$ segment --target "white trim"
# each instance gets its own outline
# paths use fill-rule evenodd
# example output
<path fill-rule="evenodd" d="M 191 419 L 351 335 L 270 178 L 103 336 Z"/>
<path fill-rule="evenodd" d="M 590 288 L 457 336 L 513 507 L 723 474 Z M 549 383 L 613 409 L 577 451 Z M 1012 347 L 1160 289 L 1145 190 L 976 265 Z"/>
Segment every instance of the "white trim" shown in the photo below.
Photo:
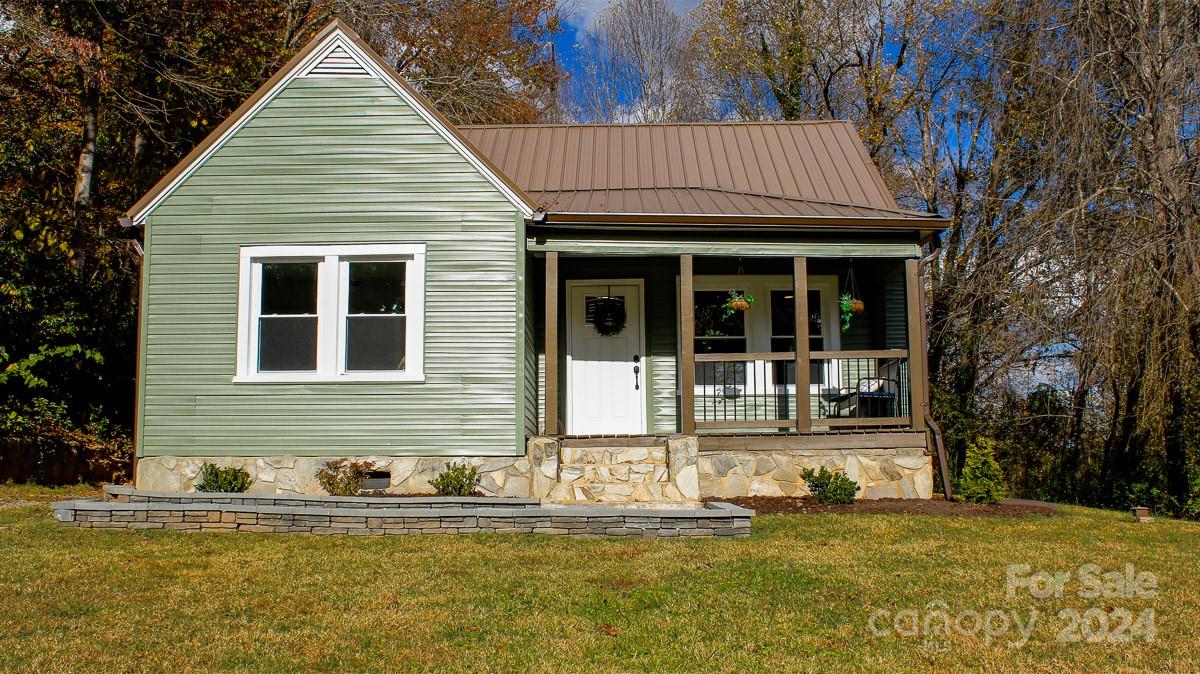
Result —
<path fill-rule="evenodd" d="M 298 77 L 353 77 L 368 78 L 372 76 L 358 56 L 345 49 L 341 44 L 333 43 L 324 49 L 320 57 L 313 60 L 311 64 L 302 69 Z M 325 66 L 325 62 L 338 48 L 357 65 L 361 72 L 357 73 L 351 72 L 336 72 L 326 73 L 317 71 Z"/>
<path fill-rule="evenodd" d="M 344 382 L 424 382 L 425 263 L 426 259 L 426 244 L 366 244 L 362 245 L 251 246 L 239 248 L 238 332 L 235 382 L 278 383 Z M 344 274 L 346 263 L 357 259 L 407 260 L 405 286 L 405 369 L 401 371 L 344 371 L 344 312 L 347 287 Z M 318 323 L 317 368 L 314 372 L 256 372 L 258 301 L 260 262 L 272 260 L 300 261 L 305 259 L 318 261 L 318 288 L 317 309 Z"/>
<path fill-rule="evenodd" d="M 581 287 L 620 286 L 636 286 L 638 295 L 639 314 L 639 342 L 638 347 L 641 360 L 638 376 L 639 391 L 639 402 L 641 409 L 641 427 L 636 433 L 646 433 L 649 424 L 647 399 L 648 363 L 649 359 L 646 350 L 646 330 L 645 279 L 572 279 L 565 282 L 565 303 L 566 351 L 565 357 L 566 419 L 567 431 L 571 432 L 569 427 L 573 418 L 573 397 L 571 393 L 571 370 L 573 340 L 572 315 L 573 307 L 572 290 Z"/>
<path fill-rule="evenodd" d="M 533 217 L 533 209 L 453 133 L 412 96 L 393 76 L 380 68 L 352 39 L 339 29 L 335 29 L 303 60 L 278 82 L 213 143 L 152 200 L 132 217 L 134 223 L 140 226 L 151 213 L 235 134 L 248 123 L 284 89 L 293 80 L 310 70 L 333 48 L 340 46 L 357 60 L 369 74 L 381 80 L 400 97 L 440 136 L 477 170 L 527 218 Z"/>

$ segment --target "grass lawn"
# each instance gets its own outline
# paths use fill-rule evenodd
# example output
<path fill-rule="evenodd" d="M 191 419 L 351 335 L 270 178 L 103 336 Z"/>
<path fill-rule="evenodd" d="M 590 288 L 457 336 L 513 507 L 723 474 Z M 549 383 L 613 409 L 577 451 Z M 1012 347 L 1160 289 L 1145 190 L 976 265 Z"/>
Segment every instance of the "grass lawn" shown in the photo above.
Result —
<path fill-rule="evenodd" d="M 0 506 L 0 671 L 314 671 L 710 671 L 883 670 L 1099 671 L 1194 670 L 1200 660 L 1200 524 L 1174 521 L 1135 524 L 1124 514 L 1069 507 L 1053 518 L 1002 519 L 893 515 L 793 515 L 756 518 L 750 540 L 627 541 L 496 535 L 374 538 L 97 530 L 57 527 L 44 504 Z M 993 638 L 975 628 L 970 612 L 949 636 L 896 634 L 891 616 L 914 609 L 922 619 L 933 601 L 953 617 L 972 611 L 1016 611 L 1025 624 L 1036 610 L 1030 639 L 1021 647 L 1015 625 L 1002 636 L 994 613 Z M 1059 611 L 1092 609 L 1093 636 L 1106 616 L 1115 631 L 1124 611 L 1154 610 L 1156 636 L 1123 643 L 1060 643 L 1055 638 L 1071 621 Z M 1157 578 L 1155 598 L 1082 598 L 1076 570 L 1086 562 L 1124 573 L 1126 563 Z M 1006 597 L 1006 566 L 1024 563 L 1039 571 L 1071 571 L 1062 598 Z M 0 485 L 0 501 L 43 500 L 79 494 Z"/>

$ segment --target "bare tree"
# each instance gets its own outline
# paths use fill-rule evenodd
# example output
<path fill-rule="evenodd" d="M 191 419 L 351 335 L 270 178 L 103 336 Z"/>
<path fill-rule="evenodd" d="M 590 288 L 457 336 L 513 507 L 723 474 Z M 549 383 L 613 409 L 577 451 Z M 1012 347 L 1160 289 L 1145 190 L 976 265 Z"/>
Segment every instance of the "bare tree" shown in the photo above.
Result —
<path fill-rule="evenodd" d="M 656 123 L 706 120 L 712 115 L 697 72 L 697 58 L 689 40 L 690 27 L 686 18 L 678 15 L 665 0 L 618 0 L 606 8 L 586 31 L 580 43 L 580 59 L 584 66 L 568 91 L 567 107 L 579 121 L 611 123 L 618 122 Z"/>
<path fill-rule="evenodd" d="M 1104 401 L 1109 421 L 1104 466 L 1110 483 L 1134 472 L 1164 475 L 1167 495 L 1181 506 L 1190 498 L 1189 453 L 1195 450 L 1200 385 L 1200 168 L 1196 163 L 1200 125 L 1200 7 L 1181 0 L 1083 0 L 1074 6 L 1062 7 L 1064 49 L 1058 50 L 1052 64 L 1062 81 L 1053 142 L 1079 161 L 1081 168 L 1061 170 L 1054 191 L 1044 193 L 1037 214 L 1058 224 L 1080 267 L 1101 281 L 1092 296 L 1093 310 L 1086 316 L 1103 322 L 1076 326 L 1088 339 L 1087 359 L 1099 365 L 1097 376 L 1108 393 Z"/>

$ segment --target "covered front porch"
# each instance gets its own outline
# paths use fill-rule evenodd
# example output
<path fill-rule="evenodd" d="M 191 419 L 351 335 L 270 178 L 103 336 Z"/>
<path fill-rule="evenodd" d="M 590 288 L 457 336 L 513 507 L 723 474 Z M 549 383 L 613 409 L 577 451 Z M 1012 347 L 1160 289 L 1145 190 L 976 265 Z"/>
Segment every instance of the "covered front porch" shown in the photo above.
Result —
<path fill-rule="evenodd" d="M 556 437 L 696 435 L 702 451 L 914 447 L 925 447 L 926 391 L 917 245 L 893 240 L 872 240 L 849 243 L 779 240 L 680 242 L 642 240 L 603 243 L 551 238 L 531 239 L 528 267 L 529 307 L 531 346 L 537 357 L 537 434 Z M 862 309 L 843 318 L 840 300 L 845 295 L 862 302 Z M 729 307 L 731 292 L 753 300 L 745 311 Z"/>

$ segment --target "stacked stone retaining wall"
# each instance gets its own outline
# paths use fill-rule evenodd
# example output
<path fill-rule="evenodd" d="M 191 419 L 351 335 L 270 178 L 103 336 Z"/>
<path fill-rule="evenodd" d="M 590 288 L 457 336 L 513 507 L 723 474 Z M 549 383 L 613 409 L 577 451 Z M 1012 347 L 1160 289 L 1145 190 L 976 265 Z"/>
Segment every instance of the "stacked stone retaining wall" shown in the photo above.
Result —
<path fill-rule="evenodd" d="M 748 537 L 754 511 L 723 503 L 712 503 L 700 508 L 649 508 L 541 505 L 524 498 L 515 503 L 499 503 L 509 499 L 479 499 L 480 503 L 447 502 L 431 496 L 419 503 L 396 505 L 397 501 L 414 501 L 418 499 L 365 499 L 353 497 L 348 501 L 310 499 L 317 505 L 235 494 L 144 494 L 133 491 L 110 495 L 126 500 L 79 500 L 58 502 L 52 507 L 56 521 L 65 526 L 88 528 L 164 529 L 196 531 L 248 531 L 252 532 L 370 535 L 481 533 L 524 533 L 565 535 L 576 537 L 630 537 L 645 538 Z"/>

